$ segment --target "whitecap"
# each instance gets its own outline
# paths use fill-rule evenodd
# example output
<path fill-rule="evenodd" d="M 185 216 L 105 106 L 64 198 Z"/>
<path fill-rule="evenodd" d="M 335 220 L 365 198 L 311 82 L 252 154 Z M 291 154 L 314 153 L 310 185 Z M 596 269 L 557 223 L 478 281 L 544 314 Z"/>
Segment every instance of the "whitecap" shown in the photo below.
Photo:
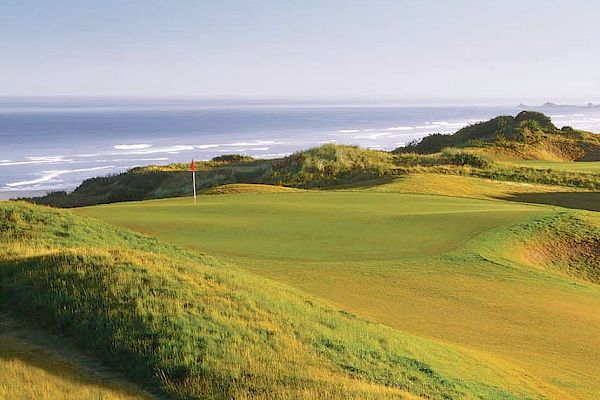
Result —
<path fill-rule="evenodd" d="M 156 158 L 128 158 L 106 159 L 102 159 L 92 160 L 97 163 L 104 162 L 117 162 L 148 161 L 167 161 L 170 159 L 167 157 L 160 157 Z"/>
<path fill-rule="evenodd" d="M 71 159 L 65 159 L 64 156 L 45 156 L 41 157 L 26 157 L 29 161 L 14 161 L 6 160 L 8 161 L 3 160 L 0 162 L 0 166 L 28 165 L 45 164 L 73 163 L 75 161 Z"/>
<path fill-rule="evenodd" d="M 108 155 L 117 155 L 138 154 L 144 154 L 167 153 L 172 153 L 174 154 L 183 151 L 191 151 L 195 149 L 195 146 L 189 145 L 173 145 L 175 146 L 170 146 L 162 148 L 151 148 L 131 151 L 129 152 L 121 152 L 111 153 Z"/>
<path fill-rule="evenodd" d="M 25 181 L 20 181 L 11 183 L 7 183 L 6 186 L 10 188 L 15 188 L 23 186 L 27 186 L 36 185 L 40 183 L 61 182 L 54 179 L 64 174 L 80 172 L 86 172 L 107 169 L 114 168 L 114 166 L 110 165 L 112 166 L 107 166 L 87 168 L 80 169 L 66 170 L 54 170 L 42 171 L 43 175 L 39 178 L 31 180 Z"/>
<path fill-rule="evenodd" d="M 435 125 L 444 126 L 464 126 L 468 124 L 468 122 L 466 121 L 453 122 L 441 121 L 435 121 L 431 124 Z"/>
<path fill-rule="evenodd" d="M 275 141 L 267 140 L 253 140 L 255 141 L 247 142 L 237 142 L 228 144 L 224 144 L 224 146 L 252 146 L 269 145 L 276 144 L 276 142 Z"/>
<path fill-rule="evenodd" d="M 119 145 L 114 145 L 113 148 L 117 150 L 133 150 L 146 149 L 152 147 L 152 145 L 150 144 L 121 144 Z"/>
<path fill-rule="evenodd" d="M 375 132 L 375 133 L 356 135 L 352 137 L 355 139 L 366 139 L 375 140 L 379 138 L 384 137 L 392 136 L 393 134 L 390 132 Z"/>
<path fill-rule="evenodd" d="M 399 126 L 397 127 L 393 127 L 387 128 L 387 130 L 392 131 L 404 131 L 411 130 L 415 129 L 413 127 L 403 126 Z"/>
<path fill-rule="evenodd" d="M 7 183 L 6 186 L 10 188 L 14 188 L 22 186 L 29 186 L 41 183 L 50 181 L 60 175 L 60 173 L 56 172 L 52 172 L 44 171 L 45 175 L 37 179 L 26 181 L 20 181 L 12 183 Z"/>

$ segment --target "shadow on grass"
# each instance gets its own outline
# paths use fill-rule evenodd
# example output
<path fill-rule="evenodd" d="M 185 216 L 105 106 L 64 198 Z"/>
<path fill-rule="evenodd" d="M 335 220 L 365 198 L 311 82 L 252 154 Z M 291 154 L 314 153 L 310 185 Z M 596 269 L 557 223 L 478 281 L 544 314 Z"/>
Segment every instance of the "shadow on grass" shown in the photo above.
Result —
<path fill-rule="evenodd" d="M 112 396 L 135 399 L 145 398 L 150 399 L 154 397 L 148 393 L 144 392 L 134 385 L 126 381 L 122 377 L 92 358 L 67 347 L 63 340 L 50 334 L 43 333 L 38 329 L 16 320 L 0 311 L 0 361 L 19 360 L 25 368 L 32 368 L 32 376 L 23 375 L 24 382 L 29 382 L 29 379 L 37 379 L 34 369 L 40 369 L 56 377 L 65 383 L 65 389 L 71 392 L 80 390 L 82 395 L 86 395 L 98 392 L 98 396 L 103 396 L 103 390 L 109 391 Z M 44 392 L 44 385 L 40 385 L 40 393 Z M 48 397 L 41 395 L 44 399 Z M 76 396 L 76 392 L 71 394 Z"/>
<path fill-rule="evenodd" d="M 365 189 L 378 186 L 385 184 L 390 183 L 398 179 L 400 175 L 396 176 L 389 176 L 371 179 L 363 180 L 359 180 L 356 182 L 332 185 L 325 187 L 319 189 L 323 190 L 334 190 L 357 189 Z"/>
<path fill-rule="evenodd" d="M 594 211 L 600 211 L 600 192 L 547 192 L 545 193 L 516 193 L 505 196 L 498 197 L 499 199 L 520 202 L 533 203 L 559 206 L 568 208 L 579 209 Z"/>

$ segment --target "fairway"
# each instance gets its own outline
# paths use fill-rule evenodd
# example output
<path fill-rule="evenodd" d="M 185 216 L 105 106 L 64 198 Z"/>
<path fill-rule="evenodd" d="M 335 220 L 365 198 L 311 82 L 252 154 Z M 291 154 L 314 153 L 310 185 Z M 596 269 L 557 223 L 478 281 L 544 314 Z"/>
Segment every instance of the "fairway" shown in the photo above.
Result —
<path fill-rule="evenodd" d="M 541 382 L 558 398 L 596 398 L 600 390 L 600 380 L 595 372 L 600 368 L 600 290 L 596 286 L 541 269 L 523 266 L 504 260 L 492 240 L 486 240 L 492 233 L 533 218 L 558 212 L 554 208 L 510 202 L 427 195 L 357 191 L 339 191 L 259 194 L 233 194 L 199 197 L 197 206 L 188 198 L 184 198 L 113 204 L 77 209 L 77 212 L 153 235 L 170 242 L 197 249 L 266 277 L 286 283 L 323 298 L 340 308 L 383 323 L 396 329 L 474 350 L 489 358 L 491 365 L 510 363 Z M 500 255 L 491 260 L 485 256 L 490 250 Z"/>

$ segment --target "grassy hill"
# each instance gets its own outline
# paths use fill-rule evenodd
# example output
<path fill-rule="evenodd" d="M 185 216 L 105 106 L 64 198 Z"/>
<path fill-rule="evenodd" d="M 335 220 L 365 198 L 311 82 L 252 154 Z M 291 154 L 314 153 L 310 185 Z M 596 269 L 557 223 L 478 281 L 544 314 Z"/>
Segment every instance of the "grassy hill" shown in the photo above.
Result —
<path fill-rule="evenodd" d="M 422 338 L 367 320 L 345 311 L 352 307 L 336 307 L 305 293 L 195 252 L 186 250 L 73 213 L 15 202 L 2 202 L 0 206 L 0 309 L 64 336 L 76 345 L 145 387 L 157 389 L 172 398 L 191 399 L 382 398 L 475 399 L 538 398 L 562 393 L 561 389 L 489 353 L 470 350 L 439 341 Z M 531 207 L 491 205 L 493 211 L 509 218 L 537 213 Z M 224 197 L 268 198 L 304 194 L 292 193 L 208 196 L 204 198 L 219 200 Z M 232 251 L 250 251 L 253 243 L 242 243 L 248 232 L 230 242 Z M 440 238 L 427 248 L 434 253 L 454 247 L 452 243 Z M 185 214 L 198 209 L 172 203 L 171 208 Z M 479 216 L 487 205 L 472 203 L 469 211 Z M 297 256 L 307 257 L 303 243 L 297 243 Z M 331 199 L 325 209 L 341 206 L 340 199 Z M 306 211 L 318 212 L 309 200 L 303 202 Z M 339 249 L 332 249 L 333 253 L 320 255 L 325 259 L 341 254 Z M 405 313 L 407 319 L 420 319 L 419 313 Z M 267 247 L 259 248 L 259 255 L 275 251 Z M 268 263 L 274 267 L 286 265 L 272 259 Z M 161 215 L 150 212 L 146 216 L 159 220 Z M 357 248 L 356 253 L 371 258 L 367 252 Z M 273 212 L 284 205 L 274 206 L 263 211 Z M 0 387 L 7 386 L 2 380 L 11 378 L 1 375 Z M 171 233 L 180 229 L 173 223 Z M 395 254 L 399 251 L 390 248 L 387 253 Z M 489 225 L 501 222 L 492 218 Z M 198 239 L 197 232 L 187 231 Z"/>
<path fill-rule="evenodd" d="M 600 136 L 595 134 L 566 127 L 559 129 L 553 124 L 550 118 L 539 112 L 523 111 L 516 116 L 500 116 L 487 121 L 474 124 L 461 129 L 452 135 L 434 134 L 394 151 L 398 153 L 414 153 L 427 154 L 440 152 L 445 148 L 452 147 L 477 149 L 497 158 L 512 159 L 528 159 L 570 161 L 600 161 Z"/>
<path fill-rule="evenodd" d="M 481 200 L 443 196 L 399 193 L 404 183 L 400 181 L 341 191 L 310 191 L 272 194 L 225 194 L 218 196 L 202 196 L 195 207 L 189 198 L 114 204 L 81 209 L 77 212 L 155 235 L 167 241 L 210 253 L 243 269 L 284 283 L 327 300 L 338 307 L 379 322 L 392 328 L 471 351 L 487 359 L 487 366 L 494 369 L 511 366 L 521 372 L 503 379 L 506 384 L 518 385 L 515 379 L 531 378 L 543 393 L 533 397 L 560 399 L 595 399 L 600 389 L 600 380 L 595 372 L 600 368 L 600 338 L 597 328 L 600 322 L 600 288 L 597 283 L 600 248 L 600 221 L 597 214 L 495 200 Z M 479 187 L 471 187 L 469 197 L 476 191 L 482 197 L 505 196 L 506 187 L 490 182 Z M 420 187 L 441 187 L 441 182 L 428 182 L 426 175 L 419 178 Z M 475 178 L 456 177 L 467 188 Z M 474 373 L 470 365 L 462 364 L 456 371 Z M 496 398 L 489 393 L 481 398 Z"/>

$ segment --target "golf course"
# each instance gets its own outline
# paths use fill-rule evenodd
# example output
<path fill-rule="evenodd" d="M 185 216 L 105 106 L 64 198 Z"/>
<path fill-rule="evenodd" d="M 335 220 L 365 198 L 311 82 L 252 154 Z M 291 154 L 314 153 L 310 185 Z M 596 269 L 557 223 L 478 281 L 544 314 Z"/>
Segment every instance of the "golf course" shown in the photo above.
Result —
<path fill-rule="evenodd" d="M 597 172 L 599 142 L 591 133 L 556 128 L 544 114 L 523 111 L 516 117 L 500 117 L 463 128 L 453 135 L 435 135 L 391 152 L 328 144 L 276 159 L 262 160 L 240 155 L 225 155 L 197 163 L 198 171 L 186 164 L 139 166 L 121 174 L 85 180 L 76 190 L 0 204 L 0 338 L 9 345 L 0 345 L 0 398 L 176 399 L 525 399 L 594 400 L 600 397 L 600 177 Z"/>
<path fill-rule="evenodd" d="M 161 238 L 166 241 L 210 254 L 234 266 L 289 285 L 325 299 L 333 305 L 402 331 L 476 351 L 491 359 L 509 363 L 540 379 L 548 386 L 577 398 L 593 398 L 600 388 L 600 379 L 592 371 L 600 368 L 600 290 L 597 285 L 571 279 L 556 271 L 527 266 L 523 256 L 501 247 L 510 240 L 521 240 L 508 227 L 551 219 L 566 213 L 562 209 L 504 201 L 388 192 L 341 191 L 264 193 L 249 188 L 247 193 L 200 196 L 197 206 L 190 197 L 116 204 L 77 209 L 79 213 Z"/>

